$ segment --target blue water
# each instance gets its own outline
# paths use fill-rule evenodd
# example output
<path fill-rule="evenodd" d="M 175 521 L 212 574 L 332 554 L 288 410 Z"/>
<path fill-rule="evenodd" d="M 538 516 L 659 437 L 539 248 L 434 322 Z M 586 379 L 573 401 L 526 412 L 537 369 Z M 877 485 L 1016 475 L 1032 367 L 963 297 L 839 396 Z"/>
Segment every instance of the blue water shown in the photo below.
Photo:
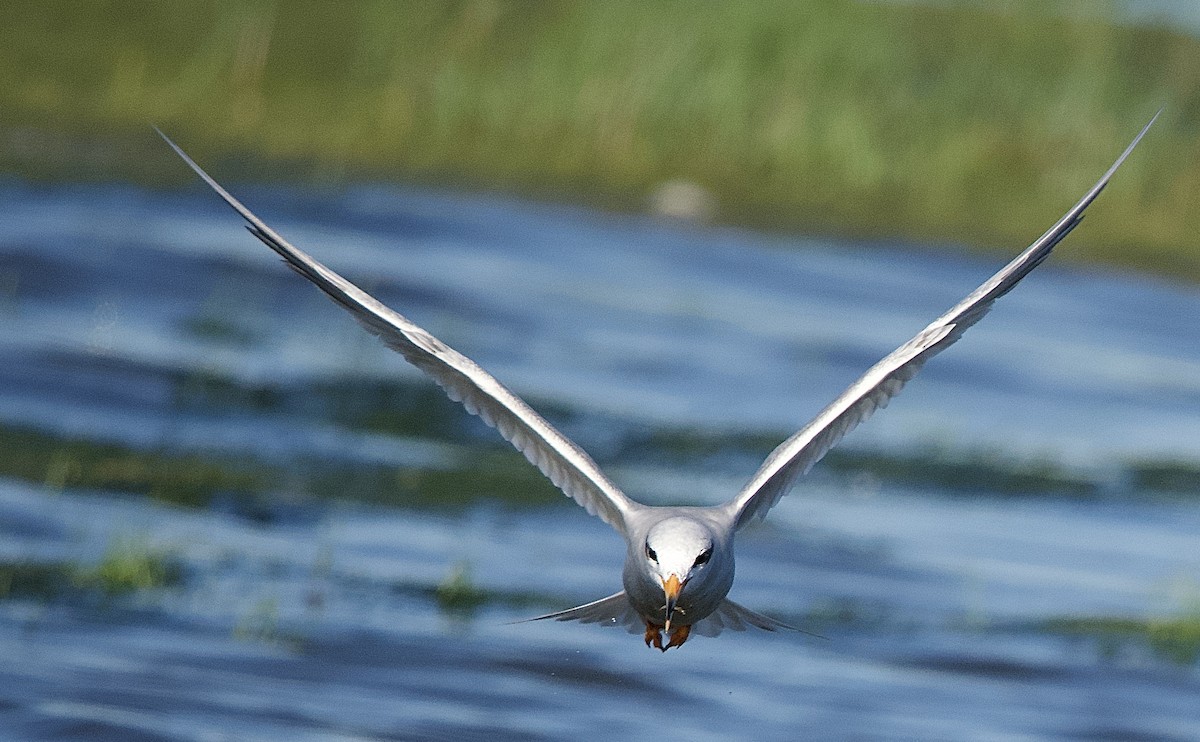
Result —
<path fill-rule="evenodd" d="M 1068 268 L 1053 258 L 842 445 L 852 453 L 986 452 L 1008 462 L 1045 461 L 1100 485 L 1101 495 L 1080 499 L 1036 493 L 1005 497 L 817 471 L 740 541 L 735 600 L 826 635 L 727 634 L 660 655 L 618 629 L 511 621 L 615 592 L 623 550 L 616 534 L 567 502 L 525 508 L 481 485 L 458 507 L 368 505 L 349 482 L 341 498 L 314 498 L 304 477 L 280 475 L 265 498 L 272 517 L 258 520 L 220 500 L 196 510 L 123 493 L 0 478 L 0 561 L 93 562 L 115 541 L 134 538 L 171 553 L 187 570 L 182 585 L 104 600 L 0 599 L 0 734 L 13 739 L 896 739 L 1200 739 L 1200 672 L 1131 641 L 1115 646 L 1039 630 L 1040 621 L 1067 616 L 1149 618 L 1184 614 L 1200 601 L 1200 499 L 1140 491 L 1126 481 L 1129 464 L 1158 458 L 1200 463 L 1200 291 L 1147 277 Z M 364 186 L 327 194 L 246 186 L 233 189 L 280 232 L 479 362 L 561 424 L 634 496 L 649 502 L 719 502 L 733 495 L 766 454 L 700 457 L 623 454 L 632 431 L 698 431 L 715 436 L 786 437 L 870 365 L 958 300 L 1007 259 L 710 229 L 499 198 Z M 316 461 L 385 469 L 464 470 L 499 453 L 490 430 L 445 407 L 447 435 L 391 434 L 348 424 L 316 401 L 322 389 L 394 384 L 421 391 L 427 383 L 245 233 L 235 216 L 199 187 L 165 195 L 123 187 L 0 186 L 0 425 L 143 450 L 250 457 L 285 472 Z M 549 606 L 490 601 L 471 614 L 448 613 L 418 588 L 440 584 L 461 564 L 478 587 L 503 595 L 548 595 Z M 279 406 L 181 404 L 180 384 L 200 376 L 243 388 L 286 388 L 298 401 Z M 1087 255 L 1086 223 L 1059 250 Z"/>

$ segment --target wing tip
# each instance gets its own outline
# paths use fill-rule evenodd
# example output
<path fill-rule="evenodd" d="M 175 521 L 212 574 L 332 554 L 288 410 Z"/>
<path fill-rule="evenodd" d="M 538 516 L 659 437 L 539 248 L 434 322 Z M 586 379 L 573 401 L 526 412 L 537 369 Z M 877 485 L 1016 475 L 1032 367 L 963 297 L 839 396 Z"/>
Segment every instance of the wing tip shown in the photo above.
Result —
<path fill-rule="evenodd" d="M 1165 110 L 1165 106 L 1158 109 L 1127 146 L 1096 185 L 1088 202 L 1096 197 L 1107 185 L 1111 178 L 1141 141 Z"/>

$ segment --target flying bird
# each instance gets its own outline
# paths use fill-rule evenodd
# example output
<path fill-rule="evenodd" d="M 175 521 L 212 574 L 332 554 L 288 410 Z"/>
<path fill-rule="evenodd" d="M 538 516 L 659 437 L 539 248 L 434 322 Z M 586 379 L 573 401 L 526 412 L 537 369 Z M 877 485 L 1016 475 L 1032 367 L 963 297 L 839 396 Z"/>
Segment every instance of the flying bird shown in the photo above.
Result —
<path fill-rule="evenodd" d="M 585 452 L 478 365 L 285 240 L 207 174 L 159 129 L 160 135 L 202 180 L 245 220 L 248 231 L 351 314 L 364 327 L 442 387 L 447 395 L 499 432 L 566 495 L 616 530 L 626 541 L 622 591 L 584 605 L 534 618 L 623 625 L 633 633 L 643 632 L 645 644 L 663 651 L 683 645 L 692 632 L 713 637 L 723 629 L 742 630 L 749 626 L 770 630 L 793 628 L 732 601 L 727 596 L 734 579 L 734 536 L 743 526 L 762 518 L 833 445 L 901 390 L 928 359 L 952 344 L 990 308 L 1048 256 L 1054 247 L 1081 222 L 1082 216 L 1157 118 L 1156 114 L 1098 181 L 1065 215 L 1024 251 L 964 299 L 872 367 L 805 426 L 774 449 L 743 489 L 727 503 L 715 506 L 646 506 L 626 496 Z"/>

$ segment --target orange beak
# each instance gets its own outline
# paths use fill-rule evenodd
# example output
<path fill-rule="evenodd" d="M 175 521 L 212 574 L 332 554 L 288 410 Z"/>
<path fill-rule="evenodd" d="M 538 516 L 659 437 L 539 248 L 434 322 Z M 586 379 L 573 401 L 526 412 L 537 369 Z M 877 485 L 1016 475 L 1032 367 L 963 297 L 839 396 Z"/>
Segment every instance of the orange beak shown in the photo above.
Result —
<path fill-rule="evenodd" d="M 671 619 L 675 609 L 675 605 L 682 586 L 682 584 L 676 574 L 672 573 L 663 583 L 664 593 L 666 597 L 664 630 L 669 632 Z"/>

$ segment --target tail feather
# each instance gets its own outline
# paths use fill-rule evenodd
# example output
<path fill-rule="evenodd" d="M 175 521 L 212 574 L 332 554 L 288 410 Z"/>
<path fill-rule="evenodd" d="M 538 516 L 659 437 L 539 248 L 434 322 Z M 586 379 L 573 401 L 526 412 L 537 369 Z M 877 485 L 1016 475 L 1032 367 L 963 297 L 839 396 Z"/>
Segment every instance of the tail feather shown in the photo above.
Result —
<path fill-rule="evenodd" d="M 713 613 L 693 625 L 693 631 L 701 636 L 714 637 L 718 635 L 724 630 L 743 631 L 751 627 L 768 631 L 787 630 L 817 636 L 821 636 L 803 630 L 751 610 L 726 598 Z"/>
<path fill-rule="evenodd" d="M 625 592 L 621 591 L 610 596 L 576 607 L 514 622 L 519 623 L 544 620 L 574 621 L 612 626 L 624 626 L 630 634 L 640 634 L 645 628 L 645 621 L 631 606 Z M 744 631 L 750 627 L 768 631 L 787 630 L 823 638 L 819 635 L 792 626 L 749 609 L 726 598 L 713 613 L 692 625 L 692 631 L 702 636 L 715 637 L 725 630 Z"/>
<path fill-rule="evenodd" d="M 582 623 L 593 623 L 609 626 L 623 626 L 631 633 L 641 633 L 644 629 L 644 622 L 630 604 L 625 592 L 621 591 L 610 596 L 572 608 L 518 621 L 518 623 L 551 619 L 559 621 L 578 621 Z"/>

